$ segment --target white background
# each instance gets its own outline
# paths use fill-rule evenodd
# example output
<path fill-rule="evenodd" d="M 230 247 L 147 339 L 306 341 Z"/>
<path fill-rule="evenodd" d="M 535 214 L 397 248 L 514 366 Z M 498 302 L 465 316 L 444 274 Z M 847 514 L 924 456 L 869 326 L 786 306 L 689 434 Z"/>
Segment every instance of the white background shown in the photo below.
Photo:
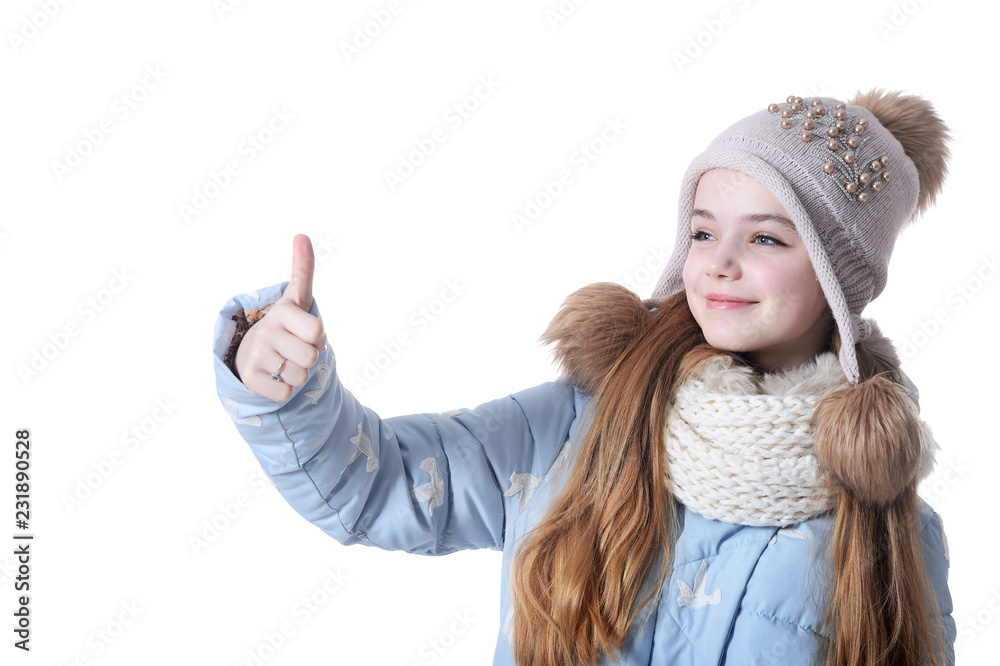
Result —
<path fill-rule="evenodd" d="M 961 664 L 995 659 L 1000 622 L 1000 572 L 996 567 L 996 374 L 998 221 L 995 207 L 996 5 L 875 1 L 842 8 L 770 2 L 586 2 L 553 24 L 553 2 L 404 1 L 384 28 L 371 21 L 389 2 L 112 2 L 51 2 L 5 1 L 0 52 L 0 282 L 5 286 L 0 467 L 0 615 L 0 662 L 44 664 L 244 664 L 286 620 L 295 631 L 263 664 L 465 664 L 490 662 L 499 621 L 499 552 L 472 552 L 433 558 L 342 546 L 299 517 L 257 474 L 259 467 L 216 397 L 210 347 L 217 313 L 229 297 L 286 279 L 294 234 L 310 234 L 318 254 L 314 293 L 344 378 L 359 373 L 401 332 L 415 333 L 409 317 L 438 298 L 450 278 L 464 286 L 459 296 L 359 394 L 382 416 L 468 407 L 556 377 L 547 352 L 535 341 L 565 296 L 591 281 L 620 281 L 648 297 L 673 241 L 680 176 L 689 161 L 728 124 L 791 94 L 848 97 L 877 86 L 925 96 L 954 130 L 952 170 L 937 206 L 903 233 L 895 248 L 887 290 L 865 310 L 904 350 L 904 367 L 921 390 L 922 413 L 941 444 L 938 471 L 921 488 L 947 526 Z M 13 433 L 24 426 L 32 430 L 32 652 L 13 649 Z M 520 234 L 510 218 L 564 168 L 574 182 Z M 438 127 L 448 138 L 393 191 L 384 176 Z M 583 172 L 570 160 L 614 118 L 624 130 Z M 189 221 L 180 213 L 231 159 L 241 170 Z M 445 120 L 449 108 L 474 94 L 481 76 L 499 84 L 458 127 Z M 245 142 L 266 128 L 276 109 L 295 117 L 248 161 Z M 314 593 L 325 602 L 303 623 L 295 604 Z M 342 48 L 367 28 L 376 35 L 349 59 Z M 330 570 L 346 579 L 333 594 L 321 592 Z M 129 626 L 117 627 L 124 603 L 140 609 Z M 157 400 L 176 405 L 170 416 L 155 423 Z M 121 439 L 132 428 L 147 429 L 134 448 Z M 242 493 L 247 501 L 232 520 L 224 515 Z M 62 169 L 72 151 L 87 152 L 75 168 Z M 86 145 L 107 118 L 99 144 Z"/>

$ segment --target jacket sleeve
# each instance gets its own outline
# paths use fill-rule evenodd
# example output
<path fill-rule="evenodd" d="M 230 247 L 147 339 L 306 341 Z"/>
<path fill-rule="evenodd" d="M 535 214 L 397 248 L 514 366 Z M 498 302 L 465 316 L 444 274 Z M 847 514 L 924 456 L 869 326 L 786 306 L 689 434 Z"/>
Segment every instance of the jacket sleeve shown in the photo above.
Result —
<path fill-rule="evenodd" d="M 344 544 L 359 543 L 423 554 L 443 554 L 466 548 L 503 548 L 508 507 L 516 517 L 523 475 L 544 476 L 567 439 L 576 414 L 575 388 L 561 382 L 551 382 L 469 409 L 454 410 L 443 414 L 418 414 L 384 419 L 362 404 L 340 383 L 332 349 L 322 352 L 305 386 L 295 387 L 289 400 L 280 403 L 250 393 L 230 369 L 238 323 L 245 312 L 258 312 L 281 297 L 287 282 L 229 299 L 219 314 L 215 329 L 214 364 L 219 399 L 264 470 L 284 498 L 301 515 Z M 310 313 L 321 319 L 315 299 Z"/>

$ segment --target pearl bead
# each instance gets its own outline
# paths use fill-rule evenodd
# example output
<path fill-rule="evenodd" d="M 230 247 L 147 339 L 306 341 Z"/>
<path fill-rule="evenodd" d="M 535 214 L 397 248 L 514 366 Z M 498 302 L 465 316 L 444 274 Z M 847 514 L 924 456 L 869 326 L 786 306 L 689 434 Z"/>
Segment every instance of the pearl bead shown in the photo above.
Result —
<path fill-rule="evenodd" d="M 852 193 L 856 191 L 857 187 L 856 183 L 850 182 L 849 182 L 845 185 L 845 189 L 848 193 Z"/>
<path fill-rule="evenodd" d="M 876 181 L 872 183 L 872 190 L 877 192 L 881 190 L 884 184 L 880 181 Z"/>
<path fill-rule="evenodd" d="M 871 175 L 866 172 L 859 174 L 858 180 L 864 185 L 869 183 L 871 179 Z"/>
<path fill-rule="evenodd" d="M 798 111 L 801 109 L 801 105 L 797 102 L 793 102 L 790 107 L 793 111 Z"/>
<path fill-rule="evenodd" d="M 822 106 L 817 106 L 816 111 L 817 115 L 822 116 L 826 114 L 826 108 Z"/>
<path fill-rule="evenodd" d="M 839 120 L 844 121 L 842 120 L 846 120 L 847 114 L 845 110 L 840 109 L 835 112 L 835 117 Z"/>
<path fill-rule="evenodd" d="M 812 138 L 812 134 L 810 131 L 806 130 L 801 132 L 800 137 L 803 142 L 809 142 Z"/>
<path fill-rule="evenodd" d="M 862 192 L 857 195 L 857 200 L 862 203 L 864 203 L 868 201 L 869 197 L 868 193 L 866 192 Z"/>
<path fill-rule="evenodd" d="M 826 146 L 829 150 L 834 151 L 839 148 L 839 144 L 837 140 L 832 138 L 827 141 Z"/>
<path fill-rule="evenodd" d="M 891 173 L 888 171 L 886 171 L 882 173 L 882 179 L 887 182 L 890 181 L 891 177 Z"/>
<path fill-rule="evenodd" d="M 869 124 L 869 122 L 867 118 L 862 118 L 858 120 L 858 124 L 862 125 L 863 127 L 867 128 Z"/>
<path fill-rule="evenodd" d="M 794 101 L 800 104 L 800 105 L 804 103 L 804 101 L 802 97 L 800 97 L 796 96 Z"/>
<path fill-rule="evenodd" d="M 805 115 L 809 118 L 815 118 L 817 115 L 815 109 L 810 109 L 805 112 Z"/>
<path fill-rule="evenodd" d="M 865 128 L 866 127 L 860 124 L 857 124 L 854 128 L 853 130 L 855 134 L 859 135 L 863 134 Z"/>
<path fill-rule="evenodd" d="M 773 114 L 778 112 L 779 108 L 778 104 L 774 103 L 773 103 L 768 106 L 768 111 Z"/>
<path fill-rule="evenodd" d="M 880 159 L 881 164 L 884 166 L 888 166 L 889 162 L 889 157 L 887 156 L 882 156 Z"/>
<path fill-rule="evenodd" d="M 847 126 L 845 121 L 843 120 L 839 120 L 835 122 L 835 126 L 836 126 L 838 130 L 842 131 L 846 130 Z"/>
<path fill-rule="evenodd" d="M 819 98 L 815 98 L 811 103 L 812 108 L 813 107 L 817 107 L 822 106 L 822 102 Z"/>
<path fill-rule="evenodd" d="M 870 169 L 874 172 L 878 172 L 882 168 L 882 164 L 880 160 L 874 160 L 869 165 Z"/>
<path fill-rule="evenodd" d="M 814 122 L 810 119 L 805 119 L 803 122 L 803 128 L 809 130 L 815 129 L 814 128 Z"/>
<path fill-rule="evenodd" d="M 833 172 L 835 169 L 835 165 L 832 161 L 828 161 L 824 164 L 823 168 L 824 172 L 828 174 Z"/>
<path fill-rule="evenodd" d="M 857 148 L 859 144 L 859 140 L 856 136 L 852 136 L 847 139 L 847 143 L 850 148 Z"/>
<path fill-rule="evenodd" d="M 791 128 L 792 124 L 790 120 L 786 118 L 783 118 L 780 122 L 780 127 L 781 125 L 782 129 L 787 130 Z"/>
<path fill-rule="evenodd" d="M 795 96 L 789 96 L 786 98 L 786 102 L 788 103 L 792 103 L 797 100 Z"/>
<path fill-rule="evenodd" d="M 842 102 L 839 102 L 835 105 L 835 109 L 840 110 L 845 110 L 846 108 L 846 103 Z"/>
<path fill-rule="evenodd" d="M 839 134 L 839 130 L 834 126 L 832 126 L 828 128 L 826 133 L 830 137 L 835 137 Z"/>
<path fill-rule="evenodd" d="M 843 158 L 844 162 L 850 164 L 854 163 L 855 159 L 855 154 L 852 152 L 848 152 L 844 154 Z"/>
<path fill-rule="evenodd" d="M 787 108 L 781 111 L 781 115 L 783 118 L 787 118 L 791 117 L 792 113 L 793 113 L 791 109 Z"/>

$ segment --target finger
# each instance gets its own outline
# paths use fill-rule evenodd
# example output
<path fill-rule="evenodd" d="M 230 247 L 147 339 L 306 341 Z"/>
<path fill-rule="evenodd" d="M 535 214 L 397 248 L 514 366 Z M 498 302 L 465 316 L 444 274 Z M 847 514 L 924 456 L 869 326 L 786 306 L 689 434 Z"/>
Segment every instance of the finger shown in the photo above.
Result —
<path fill-rule="evenodd" d="M 295 373 L 293 379 L 301 379 L 301 382 L 286 380 L 290 383 L 296 385 L 304 384 L 308 379 L 308 371 L 318 362 L 319 352 L 316 347 L 287 332 L 283 332 L 274 339 L 274 350 L 282 358 L 286 359 L 286 368 L 290 365 L 305 369 L 303 374 Z"/>
<path fill-rule="evenodd" d="M 290 386 L 301 386 L 306 384 L 309 379 L 309 370 L 303 367 L 291 360 L 276 353 L 271 360 L 269 365 L 260 371 L 266 375 L 265 381 L 273 384 L 278 383 L 272 376 L 275 372 L 279 375 L 282 382 Z"/>
<path fill-rule="evenodd" d="M 312 289 L 315 265 L 315 259 L 311 241 L 305 234 L 299 234 L 294 237 L 293 243 L 292 275 L 282 297 L 289 300 L 301 309 L 307 312 L 311 309 L 313 300 Z"/>
<path fill-rule="evenodd" d="M 296 307 L 289 307 L 283 304 L 280 311 L 275 317 L 275 322 L 284 330 L 319 349 L 326 343 L 325 331 L 321 320 L 317 317 Z"/>

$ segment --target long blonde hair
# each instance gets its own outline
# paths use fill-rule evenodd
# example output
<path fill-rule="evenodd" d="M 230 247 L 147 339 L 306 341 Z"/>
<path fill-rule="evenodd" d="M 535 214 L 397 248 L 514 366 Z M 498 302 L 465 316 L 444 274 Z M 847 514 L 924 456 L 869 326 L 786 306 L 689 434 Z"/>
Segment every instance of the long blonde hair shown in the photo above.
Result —
<path fill-rule="evenodd" d="M 624 288 L 606 283 L 583 288 L 568 299 L 541 338 L 557 345 L 556 354 L 571 381 L 594 393 L 593 420 L 582 442 L 568 480 L 544 517 L 517 548 L 510 573 L 514 612 L 510 642 L 517 664 L 593 664 L 603 655 L 619 657 L 628 631 L 645 606 L 656 599 L 668 575 L 673 539 L 677 533 L 675 503 L 666 484 L 665 417 L 677 385 L 697 362 L 716 355 L 736 356 L 708 345 L 681 292 L 661 302 L 643 301 Z M 936 608 L 925 580 L 917 520 L 916 480 L 912 479 L 892 502 L 881 504 L 861 499 L 851 484 L 849 464 L 830 474 L 840 493 L 830 547 L 833 578 L 825 620 L 831 641 L 817 650 L 832 665 L 941 663 L 940 642 L 929 609 Z M 845 428 L 835 410 L 851 402 L 855 412 L 888 407 L 867 397 L 850 401 L 850 389 L 823 398 L 817 412 L 817 446 L 822 438 L 826 451 L 842 448 L 846 438 L 861 437 Z M 863 380 L 883 373 L 898 381 L 898 370 L 857 346 Z M 869 445 L 882 424 L 869 427 L 860 446 Z M 908 421 L 896 439 L 904 440 L 913 434 Z M 839 350 L 839 336 L 834 327 L 830 347 Z M 656 585 L 642 594 L 654 574 Z"/>

